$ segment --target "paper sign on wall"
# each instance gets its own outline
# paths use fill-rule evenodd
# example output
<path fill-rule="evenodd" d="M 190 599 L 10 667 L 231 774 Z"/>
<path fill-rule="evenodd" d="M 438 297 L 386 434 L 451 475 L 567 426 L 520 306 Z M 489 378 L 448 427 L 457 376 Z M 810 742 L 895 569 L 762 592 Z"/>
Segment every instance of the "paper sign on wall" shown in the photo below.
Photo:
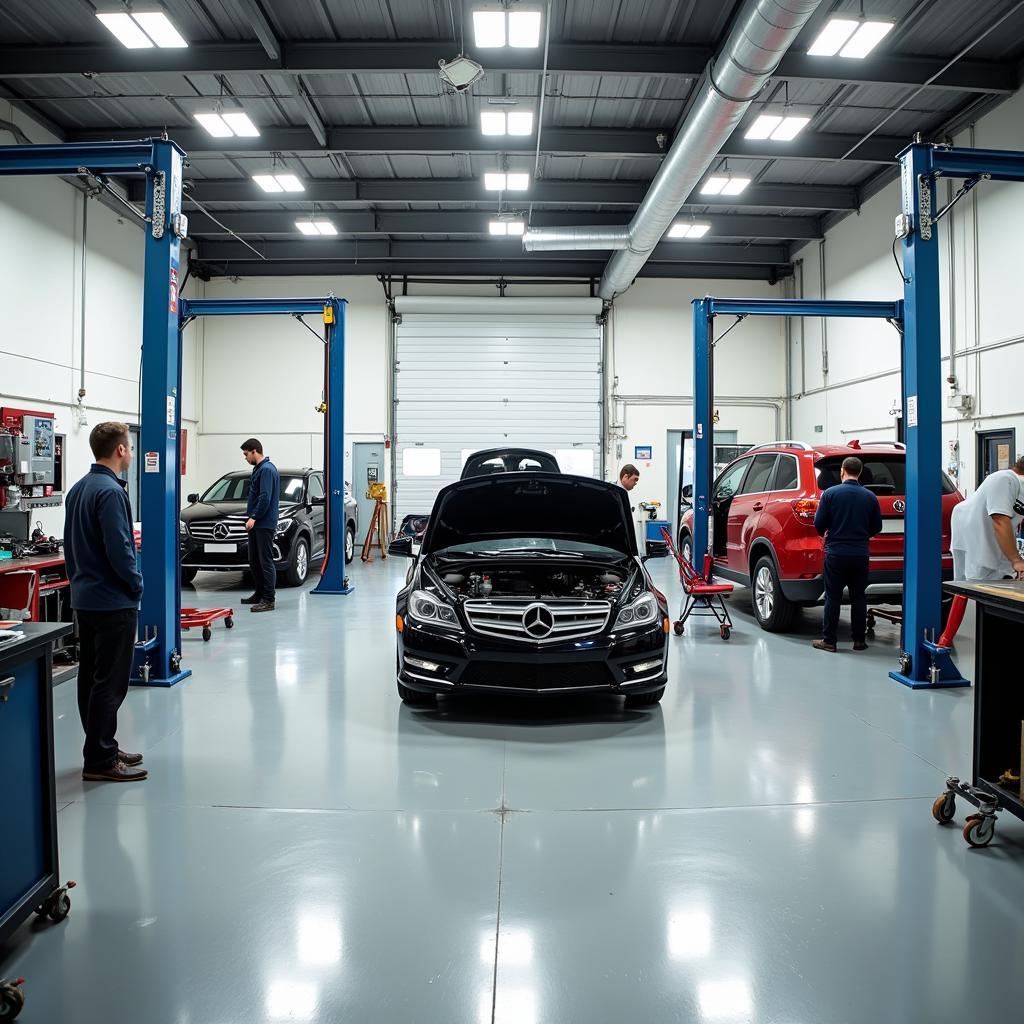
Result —
<path fill-rule="evenodd" d="M 166 417 L 166 424 L 174 427 L 176 418 L 176 398 L 173 396 L 167 396 Z"/>
<path fill-rule="evenodd" d="M 907 424 L 908 428 L 918 427 L 918 396 L 913 395 L 907 397 Z"/>
<path fill-rule="evenodd" d="M 159 452 L 146 452 L 144 456 L 144 471 L 147 473 L 159 473 Z"/>
<path fill-rule="evenodd" d="M 634 451 L 634 459 L 637 461 L 648 461 L 652 459 L 652 446 L 635 446 Z"/>

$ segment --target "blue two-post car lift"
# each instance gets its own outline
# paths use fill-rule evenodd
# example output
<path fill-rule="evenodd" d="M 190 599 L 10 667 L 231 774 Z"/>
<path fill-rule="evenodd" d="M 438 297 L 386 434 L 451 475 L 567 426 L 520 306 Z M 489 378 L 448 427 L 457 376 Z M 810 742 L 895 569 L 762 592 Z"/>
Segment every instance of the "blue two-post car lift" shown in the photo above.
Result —
<path fill-rule="evenodd" d="M 345 575 L 344 540 L 345 534 L 344 405 L 345 321 L 346 300 L 331 296 L 321 298 L 181 300 L 180 305 L 180 330 L 198 316 L 290 315 L 296 317 L 315 315 L 323 318 L 325 347 L 325 394 L 326 414 L 325 437 L 326 504 L 326 558 L 319 581 L 312 594 L 348 594 L 352 592 Z M 332 539 L 340 539 L 336 545 Z"/>

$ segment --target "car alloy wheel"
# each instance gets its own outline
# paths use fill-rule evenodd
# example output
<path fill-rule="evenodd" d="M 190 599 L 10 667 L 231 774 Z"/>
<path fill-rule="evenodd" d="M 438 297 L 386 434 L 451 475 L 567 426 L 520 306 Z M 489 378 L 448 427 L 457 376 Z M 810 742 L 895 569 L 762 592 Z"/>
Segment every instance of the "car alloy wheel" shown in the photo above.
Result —
<path fill-rule="evenodd" d="M 296 556 L 295 569 L 297 578 L 301 581 L 305 581 L 308 571 L 308 551 L 305 544 L 300 543 Z"/>
<path fill-rule="evenodd" d="M 763 621 L 771 619 L 775 604 L 775 589 L 774 580 L 770 568 L 766 565 L 762 565 L 758 571 L 755 580 L 755 600 L 760 616 Z"/>
<path fill-rule="evenodd" d="M 692 565 L 692 546 L 688 537 L 683 543 L 681 553 L 684 560 L 688 563 Z"/>
<path fill-rule="evenodd" d="M 345 559 L 346 563 L 351 563 L 354 557 L 355 541 L 355 534 L 351 527 L 347 527 L 345 541 Z"/>

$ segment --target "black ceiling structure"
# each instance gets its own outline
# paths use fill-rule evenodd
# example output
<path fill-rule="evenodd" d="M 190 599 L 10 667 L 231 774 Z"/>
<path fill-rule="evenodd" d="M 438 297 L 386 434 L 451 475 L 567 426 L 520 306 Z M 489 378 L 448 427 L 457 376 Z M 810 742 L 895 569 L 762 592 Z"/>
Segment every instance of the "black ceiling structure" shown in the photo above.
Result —
<path fill-rule="evenodd" d="M 740 0 L 551 0 L 546 70 L 543 49 L 473 49 L 470 0 L 164 0 L 163 8 L 190 44 L 188 48 L 126 50 L 96 20 L 97 0 L 7 0 L 0 8 L 0 112 L 8 102 L 64 141 L 126 140 L 165 132 L 188 152 L 186 204 L 195 266 L 203 275 L 366 274 L 598 278 L 609 254 L 594 252 L 523 252 L 520 239 L 489 237 L 488 222 L 499 213 L 522 216 L 533 227 L 626 225 L 647 191 L 710 58 L 727 32 Z M 830 15 L 859 13 L 860 0 L 825 0 L 710 168 L 753 179 L 741 196 L 691 194 L 679 216 L 709 225 L 700 241 L 664 239 L 641 276 L 776 280 L 791 273 L 794 253 L 896 176 L 895 154 L 917 133 L 941 142 L 1018 91 L 1024 55 L 1024 7 L 1015 0 L 993 0 L 966 13 L 962 0 L 867 0 L 866 13 L 897 23 L 876 53 L 863 60 L 811 57 L 806 51 Z M 515 102 L 544 115 L 532 136 L 519 139 L 482 136 L 478 114 Z M 754 141 L 744 135 L 758 112 L 782 106 L 812 120 L 791 142 Z M 192 117 L 217 105 L 243 108 L 261 131 L 257 138 L 214 139 Z M 461 52 L 482 64 L 487 74 L 466 93 L 446 92 L 437 67 Z M 275 167 L 300 176 L 305 192 L 266 194 L 251 179 Z M 484 191 L 483 175 L 503 169 L 531 174 L 525 193 Z M 338 237 L 302 237 L 294 223 L 315 213 L 335 222 Z M 125 182 L 128 199 L 141 197 Z"/>

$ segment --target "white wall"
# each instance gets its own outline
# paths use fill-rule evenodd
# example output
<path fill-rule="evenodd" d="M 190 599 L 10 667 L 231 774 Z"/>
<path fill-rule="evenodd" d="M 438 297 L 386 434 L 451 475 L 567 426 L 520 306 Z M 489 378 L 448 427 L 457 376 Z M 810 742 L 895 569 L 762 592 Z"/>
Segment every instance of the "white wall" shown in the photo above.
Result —
<path fill-rule="evenodd" d="M 944 467 L 950 468 L 949 442 L 959 441 L 958 484 L 966 493 L 974 489 L 976 474 L 976 433 L 1010 425 L 1017 430 L 1017 455 L 1024 454 L 1024 402 L 1020 382 L 1024 335 L 1017 297 L 1020 289 L 1019 235 L 1024 228 L 1024 184 L 983 182 L 940 223 L 942 380 L 950 375 L 950 342 L 957 352 L 953 369 L 960 391 L 974 396 L 974 409 L 966 418 L 944 407 Z M 799 329 L 793 331 L 791 388 L 794 436 L 840 442 L 856 437 L 875 439 L 896 437 L 891 408 L 900 404 L 899 349 L 894 330 L 880 321 L 828 321 L 828 381 L 822 376 L 821 321 L 806 321 L 803 346 L 806 392 L 801 398 L 801 345 Z M 827 233 L 823 246 L 813 243 L 797 254 L 803 261 L 804 297 L 822 297 L 820 274 L 822 250 L 825 262 L 824 298 L 890 300 L 903 297 L 900 274 L 892 260 L 893 217 L 900 211 L 900 186 L 895 182 L 867 202 L 859 215 L 847 218 Z M 979 122 L 972 137 L 968 130 L 955 139 L 955 145 L 1024 151 L 1024 97 L 1018 94 Z M 941 182 L 937 202 L 945 204 L 959 183 Z"/>
<path fill-rule="evenodd" d="M 74 411 L 80 386 L 82 289 L 81 284 L 83 194 L 55 177 L 0 178 L 0 404 L 56 414 L 56 431 L 66 434 L 65 477 L 67 487 L 86 472 L 93 459 L 87 443 L 90 428 L 106 418 L 139 423 L 138 396 L 142 322 L 142 272 L 143 234 L 139 227 L 93 200 L 89 201 L 86 256 L 85 315 L 85 380 L 88 426 L 79 429 Z M 181 418 L 190 438 L 189 464 L 184 489 L 202 476 L 197 457 L 198 413 L 194 332 L 190 331 L 185 343 Z M 41 509 L 35 516 L 49 534 L 63 535 L 63 508 Z"/>
<path fill-rule="evenodd" d="M 637 465 L 642 474 L 635 495 L 641 500 L 665 501 L 669 460 L 665 443 L 669 429 L 693 429 L 692 300 L 709 295 L 724 298 L 781 298 L 781 288 L 762 282 L 707 280 L 674 280 L 642 279 L 616 300 L 609 324 L 611 351 L 608 383 L 613 387 L 612 418 L 624 428 L 613 432 L 606 456 L 607 479 L 616 479 L 619 465 L 633 460 L 635 446 L 651 445 L 653 459 Z M 756 444 L 779 438 L 783 429 L 783 418 L 778 414 L 785 392 L 785 352 L 783 320 L 772 317 L 749 317 L 715 348 L 715 405 L 720 417 L 716 430 L 735 430 L 740 443 Z M 734 322 L 725 316 L 716 320 L 716 332 L 720 335 Z"/>

